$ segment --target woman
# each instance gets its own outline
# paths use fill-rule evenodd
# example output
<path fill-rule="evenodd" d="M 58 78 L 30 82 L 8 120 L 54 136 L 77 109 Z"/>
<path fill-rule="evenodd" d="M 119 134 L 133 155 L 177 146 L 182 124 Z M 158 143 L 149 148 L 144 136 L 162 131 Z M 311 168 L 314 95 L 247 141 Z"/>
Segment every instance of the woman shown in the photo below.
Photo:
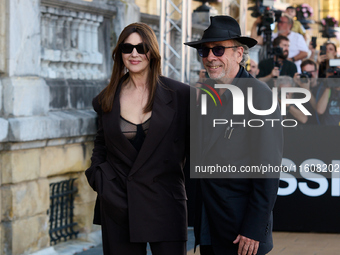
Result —
<path fill-rule="evenodd" d="M 321 78 L 326 78 L 326 74 L 328 69 L 329 69 L 329 59 L 336 59 L 337 57 L 337 49 L 336 45 L 332 42 L 329 41 L 324 44 L 324 45 L 326 48 L 326 53 L 325 55 L 321 55 L 319 54 L 318 58 L 319 70 L 318 77 Z"/>
<path fill-rule="evenodd" d="M 110 83 L 93 101 L 94 110 L 98 113 L 98 130 L 94 145 L 91 167 L 85 171 L 91 187 L 98 193 L 96 206 L 94 223 L 102 225 L 103 249 L 105 255 L 132 255 L 146 254 L 146 243 L 149 242 L 153 255 L 177 255 L 186 254 L 187 227 L 186 198 L 184 183 L 183 167 L 189 139 L 189 86 L 161 76 L 160 57 L 156 36 L 150 27 L 142 23 L 132 23 L 122 31 L 116 47 L 113 52 L 114 65 Z"/>

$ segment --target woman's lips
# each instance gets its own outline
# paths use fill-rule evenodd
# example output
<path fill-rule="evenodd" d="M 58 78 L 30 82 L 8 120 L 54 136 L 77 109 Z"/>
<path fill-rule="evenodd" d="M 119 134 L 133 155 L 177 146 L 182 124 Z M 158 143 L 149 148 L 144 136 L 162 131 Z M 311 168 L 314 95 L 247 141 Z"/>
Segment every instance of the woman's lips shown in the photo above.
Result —
<path fill-rule="evenodd" d="M 128 61 L 133 65 L 136 65 L 140 63 L 140 61 L 132 60 Z"/>

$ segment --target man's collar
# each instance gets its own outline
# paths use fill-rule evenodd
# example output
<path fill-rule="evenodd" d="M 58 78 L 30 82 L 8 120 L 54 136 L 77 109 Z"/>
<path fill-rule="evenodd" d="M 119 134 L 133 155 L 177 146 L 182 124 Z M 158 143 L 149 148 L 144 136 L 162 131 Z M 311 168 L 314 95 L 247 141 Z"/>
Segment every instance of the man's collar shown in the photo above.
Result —
<path fill-rule="evenodd" d="M 238 72 L 235 78 L 239 78 L 242 77 L 243 72 L 245 71 L 244 67 L 240 65 L 239 71 Z"/>

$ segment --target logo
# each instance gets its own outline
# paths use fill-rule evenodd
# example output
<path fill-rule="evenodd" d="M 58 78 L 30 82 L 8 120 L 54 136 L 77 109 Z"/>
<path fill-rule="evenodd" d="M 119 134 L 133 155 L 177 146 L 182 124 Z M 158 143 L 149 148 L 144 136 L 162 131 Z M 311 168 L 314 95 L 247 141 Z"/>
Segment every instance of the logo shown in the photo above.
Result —
<path fill-rule="evenodd" d="M 307 89 L 292 87 L 281 88 L 281 114 L 286 116 L 286 106 L 293 104 L 299 109 L 306 115 L 312 115 L 302 104 L 309 101 L 311 97 L 311 93 Z M 229 89 L 232 95 L 233 99 L 233 115 L 244 115 L 244 97 L 243 93 L 241 89 L 234 85 L 226 84 L 215 84 L 214 88 L 224 88 Z M 250 112 L 255 115 L 262 116 L 269 115 L 275 111 L 278 103 L 278 92 L 277 88 L 273 88 L 272 92 L 272 105 L 270 109 L 260 110 L 254 108 L 253 103 L 253 90 L 250 86 L 247 91 L 248 93 L 247 104 Z M 206 95 L 203 93 L 201 101 L 201 114 L 206 116 L 207 112 L 207 108 Z M 287 98 L 286 94 L 290 93 L 301 93 L 306 96 L 303 98 Z M 208 85 L 202 84 L 213 90 L 218 97 L 222 106 L 221 100 L 215 89 Z M 213 97 L 210 92 L 205 89 L 198 88 L 208 93 L 213 99 L 216 105 L 216 101 Z"/>
<path fill-rule="evenodd" d="M 207 96 L 206 94 L 202 94 L 201 97 L 201 113 L 202 115 L 206 115 L 207 113 Z M 198 83 L 203 85 L 210 89 L 217 97 L 219 101 L 221 106 L 222 106 L 222 102 L 220 97 L 216 90 L 209 85 L 207 84 L 198 82 Z M 206 89 L 199 87 L 196 88 L 200 89 L 205 92 L 211 97 L 215 104 L 216 107 L 217 105 L 216 101 L 213 95 Z"/>
<path fill-rule="evenodd" d="M 282 87 L 281 90 L 280 103 L 281 101 L 281 115 L 287 115 L 286 108 L 287 105 L 294 105 L 298 109 L 304 114 L 308 116 L 312 115 L 304 106 L 303 104 L 308 102 L 311 98 L 311 94 L 309 90 L 303 88 L 291 87 Z M 203 84 L 211 90 L 216 95 L 220 102 L 222 107 L 222 103 L 220 97 L 217 92 L 214 88 L 219 88 L 228 89 L 231 93 L 233 100 L 233 115 L 245 115 L 245 97 L 242 90 L 238 87 L 234 85 L 226 84 L 215 84 L 213 88 L 207 84 Z M 247 103 L 248 109 L 253 115 L 260 116 L 268 116 L 273 113 L 274 113 L 277 108 L 278 102 L 278 95 L 279 97 L 278 89 L 274 87 L 272 90 L 272 106 L 268 109 L 255 109 L 253 102 L 253 88 L 248 86 L 247 91 Z M 207 115 L 207 95 L 202 93 L 201 98 L 201 115 Z M 264 124 L 263 120 L 259 119 L 252 119 L 248 121 L 248 125 L 252 127 L 259 127 Z M 223 119 L 214 119 L 213 126 L 220 124 L 227 124 L 229 120 Z M 291 94 L 296 93 L 303 94 L 305 97 L 297 98 L 287 98 L 287 95 Z M 216 101 L 214 97 L 208 90 L 203 88 L 198 88 L 207 93 L 213 100 L 216 107 L 217 105 Z M 293 119 L 286 119 L 281 122 L 283 126 L 286 126 L 282 123 L 289 121 L 295 122 L 295 125 L 288 127 L 294 127 L 297 125 L 297 121 Z M 249 123 L 255 122 L 254 121 L 260 122 L 260 125 L 255 126 Z M 271 119 L 266 120 L 267 121 L 271 122 L 273 127 L 273 121 L 279 121 L 279 119 L 272 120 Z M 241 124 L 244 124 L 245 120 Z"/>

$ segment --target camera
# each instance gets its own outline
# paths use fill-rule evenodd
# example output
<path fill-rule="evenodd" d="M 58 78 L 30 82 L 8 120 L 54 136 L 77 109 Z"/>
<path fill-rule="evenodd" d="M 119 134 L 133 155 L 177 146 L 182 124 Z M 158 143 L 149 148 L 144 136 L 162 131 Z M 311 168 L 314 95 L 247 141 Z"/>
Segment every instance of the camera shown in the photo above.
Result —
<path fill-rule="evenodd" d="M 340 78 L 340 69 L 337 67 L 332 67 L 327 70 L 327 73 L 332 73 L 333 75 L 328 77 L 326 80 L 326 86 L 330 88 L 336 88 L 340 87 L 340 79 L 337 78 Z"/>
<path fill-rule="evenodd" d="M 275 22 L 273 21 L 278 20 L 282 13 L 282 11 L 276 10 L 274 10 L 273 5 L 273 1 L 269 1 L 255 0 L 255 5 L 248 8 L 248 10 L 252 10 L 251 16 L 255 18 L 260 17 L 261 17 L 261 21 L 258 25 L 257 34 L 259 37 L 263 32 L 264 36 L 264 41 L 262 54 L 259 56 L 259 60 L 266 59 L 266 58 L 271 55 L 268 53 L 272 52 L 272 30 L 271 25 Z"/>
<path fill-rule="evenodd" d="M 300 74 L 300 79 L 301 83 L 308 83 L 309 79 L 312 78 L 312 74 L 310 72 L 304 71 Z"/>
<path fill-rule="evenodd" d="M 332 75 L 327 78 L 325 82 L 325 85 L 330 88 L 336 88 L 340 87 L 340 79 L 337 78 L 340 78 L 340 70 L 338 66 L 340 66 L 340 59 L 330 59 L 329 62 L 330 69 L 327 69 L 327 73 L 332 73 Z"/>
<path fill-rule="evenodd" d="M 275 61 L 274 63 L 274 67 L 278 67 L 280 70 L 282 66 L 282 63 L 278 61 Z"/>
<path fill-rule="evenodd" d="M 274 11 L 273 11 L 268 7 L 266 8 L 265 8 L 262 18 L 262 23 L 264 27 L 270 27 L 270 25 L 274 23 L 275 19 Z"/>
<path fill-rule="evenodd" d="M 278 67 L 281 72 L 282 65 L 283 65 L 282 61 L 280 61 L 277 59 L 283 55 L 283 50 L 280 46 L 272 48 L 272 52 L 270 53 L 275 56 L 274 61 L 275 59 L 274 63 L 274 67 Z M 277 78 L 276 76 L 272 78 Z"/>
<path fill-rule="evenodd" d="M 273 50 L 273 55 L 278 56 L 279 57 L 283 55 L 283 48 L 282 48 L 278 46 L 279 47 L 274 47 Z"/>

